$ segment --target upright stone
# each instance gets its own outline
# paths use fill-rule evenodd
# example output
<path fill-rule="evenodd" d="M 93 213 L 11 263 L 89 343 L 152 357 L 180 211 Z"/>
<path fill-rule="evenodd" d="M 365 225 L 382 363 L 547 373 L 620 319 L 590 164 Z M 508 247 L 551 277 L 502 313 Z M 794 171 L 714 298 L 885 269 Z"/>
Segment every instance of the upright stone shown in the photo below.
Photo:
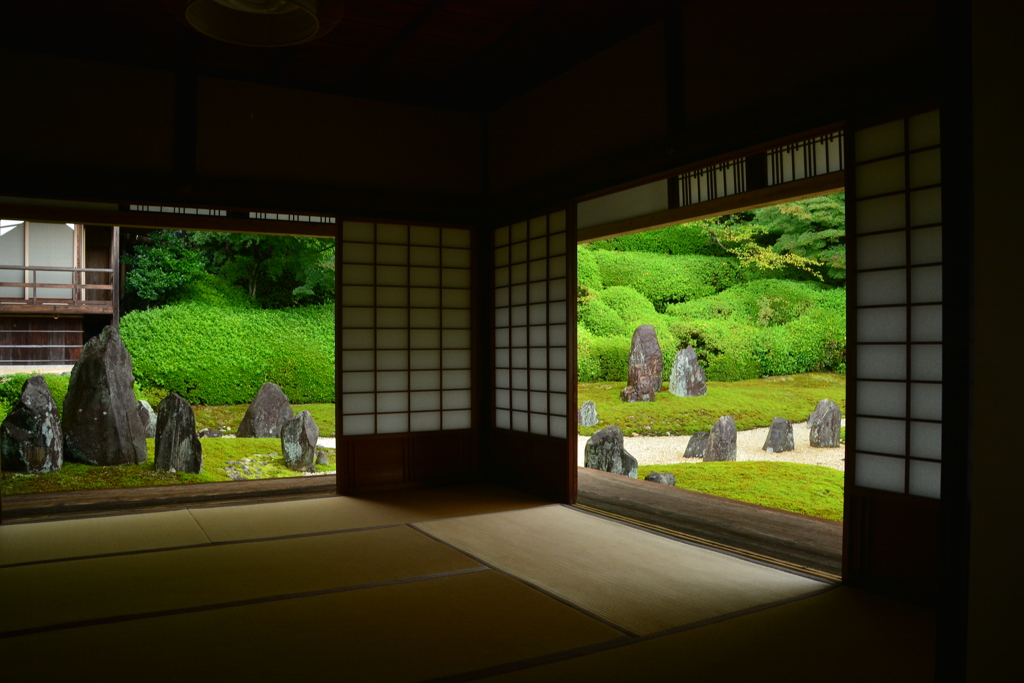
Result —
<path fill-rule="evenodd" d="M 155 438 L 156 434 L 157 420 L 157 414 L 149 403 L 143 399 L 138 402 L 138 410 L 139 416 L 144 428 L 146 438 Z"/>
<path fill-rule="evenodd" d="M 706 378 L 704 370 L 698 361 L 696 353 L 692 346 L 689 345 L 677 352 L 672 367 L 669 384 L 669 392 L 676 396 L 687 397 L 702 396 L 707 393 Z"/>
<path fill-rule="evenodd" d="M 179 394 L 171 393 L 160 403 L 158 411 L 155 441 L 155 469 L 160 471 L 198 473 L 202 471 L 202 446 L 195 428 L 195 417 L 191 406 Z"/>
<path fill-rule="evenodd" d="M 627 476 L 635 479 L 638 478 L 638 461 L 625 450 L 622 431 L 617 425 L 612 425 L 594 433 L 585 445 L 585 452 L 584 465 L 589 468 Z"/>
<path fill-rule="evenodd" d="M 280 432 L 282 452 L 286 467 L 294 471 L 307 472 L 314 472 L 317 453 L 316 445 L 319 437 L 319 430 L 314 420 L 308 410 L 304 410 L 285 423 Z"/>
<path fill-rule="evenodd" d="M 787 419 L 780 417 L 775 417 L 770 425 L 768 434 L 762 449 L 769 453 L 776 453 L 790 451 L 795 449 L 792 423 Z"/>
<path fill-rule="evenodd" d="M 684 452 L 684 458 L 704 458 L 707 450 L 710 433 L 706 431 L 700 431 L 692 435 L 688 441 L 687 446 Z"/>
<path fill-rule="evenodd" d="M 809 438 L 810 446 L 818 448 L 834 448 L 840 446 L 841 422 L 841 410 L 837 404 L 828 399 L 822 399 L 817 405 L 809 421 L 811 425 Z"/>
<path fill-rule="evenodd" d="M 655 401 L 655 395 L 661 388 L 663 365 L 662 354 L 655 329 L 650 325 L 642 325 L 636 328 L 632 337 L 629 361 L 627 386 L 621 391 L 620 400 L 627 402 Z"/>
<path fill-rule="evenodd" d="M 707 449 L 704 458 L 704 462 L 735 461 L 737 452 L 737 430 L 733 416 L 721 416 L 710 430 Z"/>
<path fill-rule="evenodd" d="M 238 438 L 272 438 L 281 436 L 281 429 L 285 422 L 293 418 L 293 412 L 288 398 L 277 384 L 267 382 L 262 385 L 246 412 L 238 428 L 237 434 Z"/>
<path fill-rule="evenodd" d="M 43 377 L 36 374 L 24 383 L 20 397 L 0 426 L 0 467 L 3 471 L 36 474 L 59 471 L 63 462 L 63 439 L 58 408 Z"/>
<path fill-rule="evenodd" d="M 645 481 L 649 481 L 675 487 L 675 475 L 668 472 L 651 472 L 645 477 Z"/>
<path fill-rule="evenodd" d="M 578 410 L 578 424 L 587 427 L 598 425 L 598 416 L 596 404 L 591 401 L 585 401 Z"/>
<path fill-rule="evenodd" d="M 67 460 L 96 465 L 138 464 L 146 462 L 145 429 L 139 417 L 137 402 L 133 392 L 132 360 L 117 330 L 107 325 L 99 335 L 89 340 L 82 349 L 81 356 L 72 371 L 64 404 L 62 427 L 64 435 L 64 456 Z"/>

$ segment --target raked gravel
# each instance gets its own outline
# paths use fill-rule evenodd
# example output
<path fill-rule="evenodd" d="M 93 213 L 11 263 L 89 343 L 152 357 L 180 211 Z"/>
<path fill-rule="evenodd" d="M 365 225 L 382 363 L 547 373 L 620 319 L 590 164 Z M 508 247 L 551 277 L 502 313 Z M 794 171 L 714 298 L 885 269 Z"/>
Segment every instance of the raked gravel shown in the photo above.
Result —
<path fill-rule="evenodd" d="M 845 467 L 845 445 L 835 448 L 812 448 L 809 444 L 809 429 L 806 422 L 793 423 L 795 451 L 771 454 L 761 449 L 769 431 L 766 427 L 737 432 L 737 461 L 778 461 L 820 465 L 843 471 Z M 700 458 L 683 458 L 690 436 L 626 436 L 624 440 L 625 449 L 638 460 L 639 465 L 644 465 L 703 462 Z M 583 466 L 585 445 L 589 437 L 578 436 L 578 465 Z"/>

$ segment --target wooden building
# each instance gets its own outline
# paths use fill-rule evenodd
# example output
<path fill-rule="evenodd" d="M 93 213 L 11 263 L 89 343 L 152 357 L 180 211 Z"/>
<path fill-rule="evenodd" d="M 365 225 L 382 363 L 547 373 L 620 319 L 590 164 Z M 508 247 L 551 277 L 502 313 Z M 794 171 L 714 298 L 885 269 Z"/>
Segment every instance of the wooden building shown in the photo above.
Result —
<path fill-rule="evenodd" d="M 1015 4 L 996 0 L 556 1 L 348 0 L 337 27 L 305 44 L 275 48 L 236 47 L 198 35 L 180 17 L 183 2 L 61 1 L 12 7 L 0 58 L 6 106 L 0 107 L 0 212 L 7 219 L 44 223 L 204 229 L 335 237 L 339 241 L 338 336 L 339 495 L 486 478 L 571 505 L 576 495 L 574 243 L 846 188 L 850 224 L 848 448 L 843 582 L 938 606 L 938 671 L 955 679 L 996 680 L 1015 664 L 1014 647 L 1022 639 L 1018 483 L 1024 479 L 1014 425 L 1024 364 L 1019 349 L 1017 255 L 1023 250 L 1015 188 L 1020 180 L 1023 17 Z M 854 645 L 839 643 L 844 658 L 859 657 Z"/>

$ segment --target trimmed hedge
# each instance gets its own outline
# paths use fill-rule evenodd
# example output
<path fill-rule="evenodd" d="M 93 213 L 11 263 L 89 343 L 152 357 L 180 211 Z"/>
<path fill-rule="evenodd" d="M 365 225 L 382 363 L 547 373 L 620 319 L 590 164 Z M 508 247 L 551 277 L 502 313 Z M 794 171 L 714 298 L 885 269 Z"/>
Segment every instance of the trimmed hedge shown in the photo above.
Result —
<path fill-rule="evenodd" d="M 675 255 L 702 255 L 719 257 L 728 256 L 728 252 L 714 242 L 704 229 L 704 225 L 714 221 L 702 220 L 614 238 L 592 243 L 588 246 L 595 250 L 653 253 Z"/>
<path fill-rule="evenodd" d="M 586 247 L 582 245 L 577 245 L 577 271 L 578 299 L 582 299 L 592 293 L 599 291 L 603 287 L 599 269 L 597 263 L 590 250 Z"/>
<path fill-rule="evenodd" d="M 16 404 L 20 397 L 26 381 L 34 375 L 27 373 L 20 373 L 11 375 L 0 376 L 0 422 L 4 419 L 12 407 Z M 70 377 L 52 374 L 42 375 L 55 401 L 59 411 L 62 416 L 64 400 L 68 389 Z"/>
<path fill-rule="evenodd" d="M 249 403 L 263 382 L 270 381 L 279 384 L 293 403 L 322 403 L 335 402 L 335 329 L 334 306 L 330 304 L 274 310 L 234 307 L 213 307 L 205 303 L 185 302 L 148 310 L 131 312 L 121 319 L 121 335 L 133 359 L 136 379 L 140 384 L 177 392 L 193 404 L 218 405 Z"/>
<path fill-rule="evenodd" d="M 665 313 L 675 318 L 692 319 L 734 319 L 762 326 L 782 325 L 795 320 L 806 311 L 815 307 L 823 307 L 841 314 L 845 314 L 845 290 L 832 288 L 816 283 L 777 279 L 765 279 L 738 285 L 718 294 L 694 301 L 667 305 Z"/>

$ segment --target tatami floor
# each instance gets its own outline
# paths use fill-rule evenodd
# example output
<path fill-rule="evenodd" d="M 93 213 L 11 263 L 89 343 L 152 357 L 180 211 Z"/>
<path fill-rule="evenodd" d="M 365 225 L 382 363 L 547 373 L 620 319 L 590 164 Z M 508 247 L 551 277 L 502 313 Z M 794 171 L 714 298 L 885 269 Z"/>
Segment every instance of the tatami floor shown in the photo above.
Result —
<path fill-rule="evenodd" d="M 0 671 L 12 680 L 197 681 L 289 681 L 322 679 L 356 681 L 472 680 L 909 681 L 932 679 L 934 615 L 924 610 L 645 530 L 574 508 L 546 503 L 500 487 L 469 486 L 352 497 L 333 496 L 241 505 L 194 507 L 116 516 L 11 523 L 0 526 Z"/>

